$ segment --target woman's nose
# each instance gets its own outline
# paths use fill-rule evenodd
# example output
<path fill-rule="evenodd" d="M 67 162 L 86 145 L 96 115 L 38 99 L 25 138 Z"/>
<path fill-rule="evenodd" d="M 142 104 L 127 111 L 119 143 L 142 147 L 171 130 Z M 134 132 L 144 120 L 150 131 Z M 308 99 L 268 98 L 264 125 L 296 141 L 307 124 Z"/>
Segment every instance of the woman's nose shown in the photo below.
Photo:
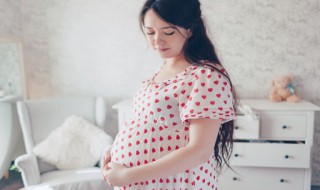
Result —
<path fill-rule="evenodd" d="M 155 34 L 154 37 L 154 41 L 155 45 L 163 45 L 165 42 L 162 35 L 158 33 L 159 34 Z"/>

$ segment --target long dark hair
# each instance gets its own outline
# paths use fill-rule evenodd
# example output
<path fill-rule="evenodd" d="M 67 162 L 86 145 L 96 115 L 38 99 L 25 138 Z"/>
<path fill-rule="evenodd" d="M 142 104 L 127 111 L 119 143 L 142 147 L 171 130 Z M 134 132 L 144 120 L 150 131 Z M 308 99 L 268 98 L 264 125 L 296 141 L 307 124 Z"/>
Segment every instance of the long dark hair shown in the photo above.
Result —
<path fill-rule="evenodd" d="M 147 11 L 151 9 L 163 20 L 168 23 L 177 26 L 190 30 L 191 36 L 186 41 L 183 48 L 185 58 L 190 64 L 206 66 L 216 70 L 223 75 L 229 80 L 234 98 L 234 106 L 233 104 L 234 111 L 236 110 L 237 100 L 235 91 L 230 79 L 229 76 L 212 65 L 222 65 L 215 51 L 213 44 L 207 35 L 207 31 L 203 20 L 201 14 L 200 4 L 199 0 L 147 0 L 144 5 L 140 13 L 140 26 L 143 32 L 144 22 L 144 18 Z M 233 138 L 234 122 L 230 121 L 223 124 L 219 131 L 214 148 L 214 154 L 218 167 L 222 168 L 224 162 L 230 168 L 229 161 L 233 148 Z"/>

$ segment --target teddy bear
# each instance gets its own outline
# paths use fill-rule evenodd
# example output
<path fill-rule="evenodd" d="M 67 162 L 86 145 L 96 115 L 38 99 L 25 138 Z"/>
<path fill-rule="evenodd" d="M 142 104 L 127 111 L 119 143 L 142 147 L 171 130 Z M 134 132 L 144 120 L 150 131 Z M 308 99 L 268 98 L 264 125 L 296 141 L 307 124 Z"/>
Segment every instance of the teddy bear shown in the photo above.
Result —
<path fill-rule="evenodd" d="M 292 83 L 293 77 L 288 75 L 282 75 L 284 76 L 280 76 L 273 79 L 272 82 L 273 87 L 269 95 L 269 99 L 274 102 L 286 101 L 294 103 L 299 102 L 301 98 L 298 96 L 296 91 Z"/>

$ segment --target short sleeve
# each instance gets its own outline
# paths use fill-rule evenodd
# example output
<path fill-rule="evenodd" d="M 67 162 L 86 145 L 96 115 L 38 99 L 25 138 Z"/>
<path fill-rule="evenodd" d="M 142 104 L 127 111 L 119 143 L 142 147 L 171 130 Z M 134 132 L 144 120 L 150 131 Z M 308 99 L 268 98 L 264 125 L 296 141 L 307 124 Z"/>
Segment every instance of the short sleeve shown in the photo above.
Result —
<path fill-rule="evenodd" d="M 223 124 L 224 123 L 235 119 L 235 113 L 233 107 L 234 100 L 232 93 L 231 86 L 228 79 L 223 75 L 214 69 L 203 67 L 199 67 L 194 71 L 194 75 L 183 85 L 179 98 L 179 106 L 180 116 L 183 123 L 190 123 L 190 119 L 208 118 L 217 120 L 221 120 Z"/>

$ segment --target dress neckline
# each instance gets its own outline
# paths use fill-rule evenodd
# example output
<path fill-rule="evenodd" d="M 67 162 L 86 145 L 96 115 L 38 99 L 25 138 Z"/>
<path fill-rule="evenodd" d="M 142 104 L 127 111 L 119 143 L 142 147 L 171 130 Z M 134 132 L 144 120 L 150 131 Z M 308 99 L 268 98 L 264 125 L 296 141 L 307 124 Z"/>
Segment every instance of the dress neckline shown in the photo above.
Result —
<path fill-rule="evenodd" d="M 168 83 L 172 81 L 176 80 L 180 78 L 186 74 L 188 70 L 189 70 L 194 67 L 196 67 L 196 66 L 191 64 L 191 65 L 186 68 L 185 69 L 174 76 L 168 79 L 163 80 L 161 81 L 157 81 L 159 82 L 154 81 L 155 78 L 158 74 L 164 65 L 161 66 L 155 74 L 154 73 L 150 80 L 151 83 L 154 84 Z"/>

